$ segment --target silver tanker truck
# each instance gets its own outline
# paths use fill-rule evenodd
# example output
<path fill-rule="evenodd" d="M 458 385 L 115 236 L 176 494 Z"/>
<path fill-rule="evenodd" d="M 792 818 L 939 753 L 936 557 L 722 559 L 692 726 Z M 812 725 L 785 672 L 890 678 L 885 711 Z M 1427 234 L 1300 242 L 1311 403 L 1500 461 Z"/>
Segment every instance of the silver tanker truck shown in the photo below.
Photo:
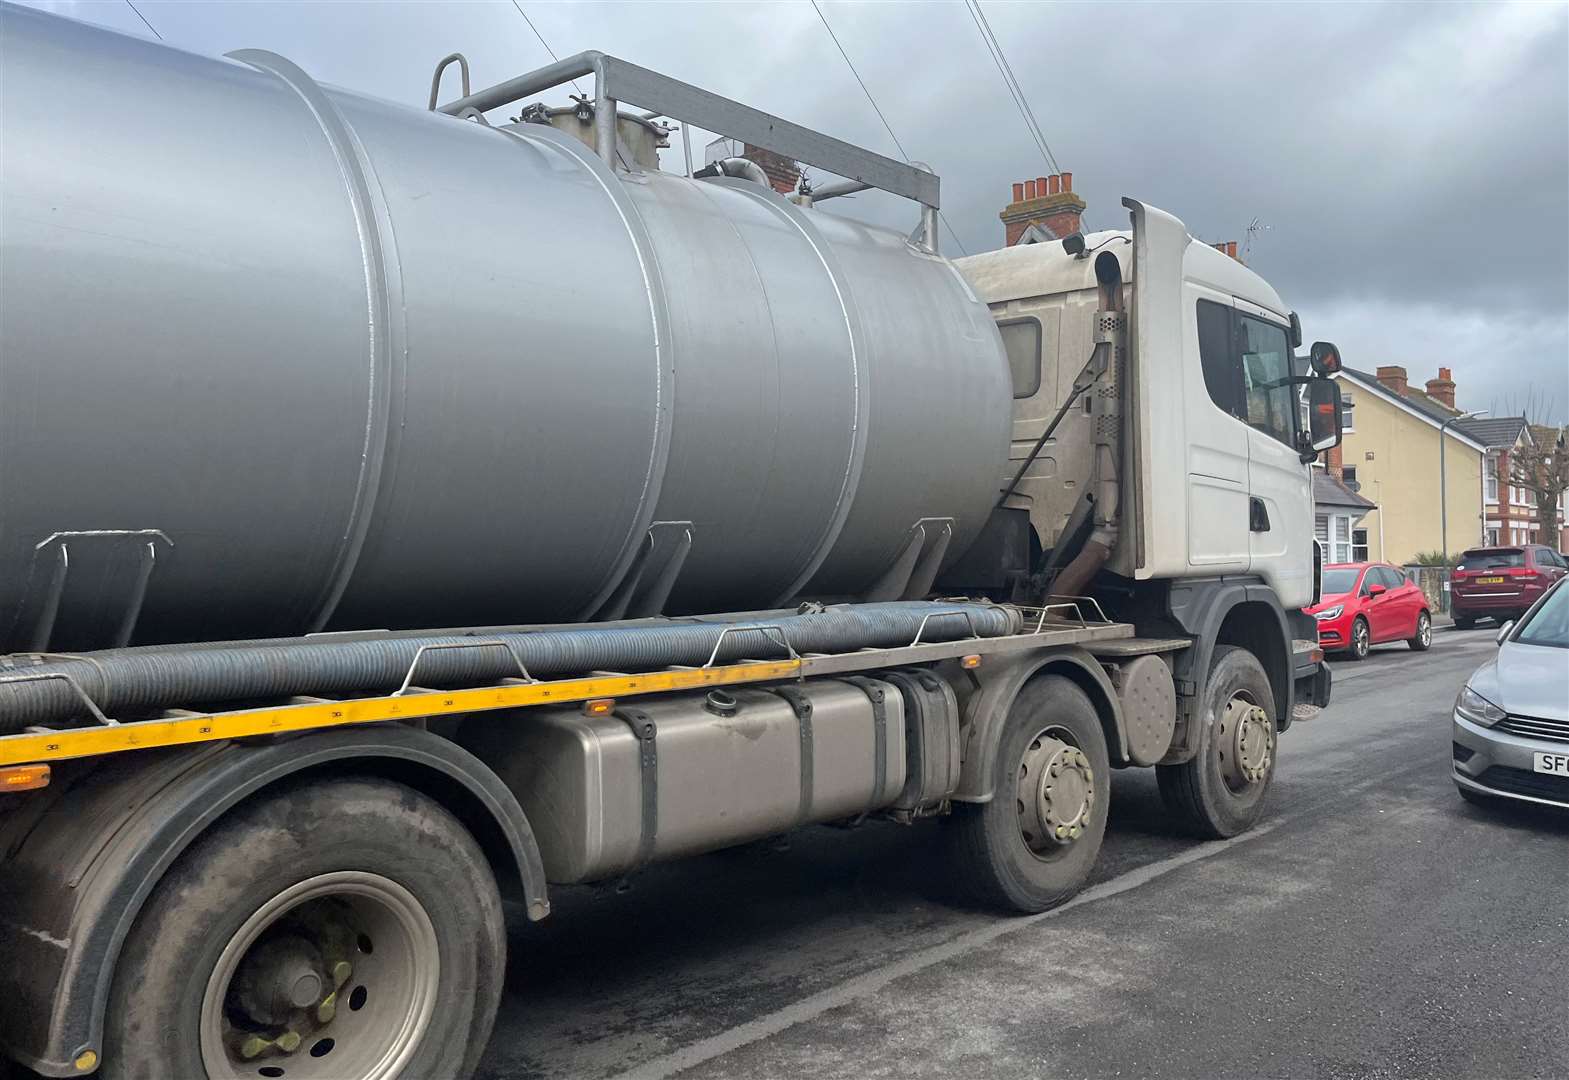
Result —
<path fill-rule="evenodd" d="M 1327 703 L 1330 681 L 1300 608 L 1318 593 L 1309 463 L 1340 436 L 1333 347 L 1299 360 L 1300 323 L 1267 283 L 1154 208 L 1127 199 L 1131 228 L 950 260 L 937 252 L 938 177 L 595 52 L 420 112 L 318 84 L 288 59 L 255 49 L 207 58 L 30 10 L 0 8 L 0 1008 L 0 1049 L 45 1076 L 454 1078 L 471 1072 L 489 1037 L 505 971 L 504 897 L 544 920 L 553 885 L 624 880 L 649 863 L 869 814 L 929 829 L 979 900 L 1006 911 L 1041 911 L 1079 890 L 1098 856 L 1115 769 L 1154 766 L 1171 813 L 1200 836 L 1233 836 L 1256 821 L 1291 719 Z M 688 177 L 658 170 L 656 117 L 698 125 L 847 178 L 813 196 L 780 197 L 738 159 Z M 910 236 L 829 214 L 813 202 L 872 187 L 917 204 Z M 527 103 L 591 77 L 594 99 L 566 109 Z"/>

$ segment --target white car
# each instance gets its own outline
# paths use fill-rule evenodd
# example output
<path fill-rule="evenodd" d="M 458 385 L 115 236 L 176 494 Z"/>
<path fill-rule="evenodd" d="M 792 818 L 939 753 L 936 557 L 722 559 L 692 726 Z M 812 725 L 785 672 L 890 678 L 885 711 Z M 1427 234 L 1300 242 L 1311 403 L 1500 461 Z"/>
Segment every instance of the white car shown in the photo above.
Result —
<path fill-rule="evenodd" d="M 1453 777 L 1462 798 L 1479 803 L 1507 799 L 1569 808 L 1569 578 L 1562 578 L 1515 623 L 1506 624 L 1499 634 L 1499 654 L 1472 674 L 1456 699 L 1453 714 Z"/>

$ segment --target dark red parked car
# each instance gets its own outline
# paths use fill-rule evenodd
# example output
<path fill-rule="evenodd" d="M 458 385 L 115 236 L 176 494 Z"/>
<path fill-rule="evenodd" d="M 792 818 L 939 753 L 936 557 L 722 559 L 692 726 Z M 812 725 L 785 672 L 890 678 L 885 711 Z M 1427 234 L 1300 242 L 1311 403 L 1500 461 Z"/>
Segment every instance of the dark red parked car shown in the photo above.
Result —
<path fill-rule="evenodd" d="M 1476 547 L 1463 553 L 1451 577 L 1451 610 L 1456 626 L 1463 629 L 1471 628 L 1479 618 L 1492 617 L 1500 623 L 1518 618 L 1559 578 L 1569 571 L 1569 564 L 1553 549 L 1540 545 Z"/>
<path fill-rule="evenodd" d="M 1346 659 L 1362 661 L 1373 644 L 1405 640 L 1414 651 L 1428 650 L 1432 639 L 1431 616 L 1425 594 L 1396 567 L 1381 563 L 1352 563 L 1326 566 L 1323 571 L 1320 603 L 1303 610 L 1316 618 L 1320 644 L 1325 651 L 1343 654 Z"/>

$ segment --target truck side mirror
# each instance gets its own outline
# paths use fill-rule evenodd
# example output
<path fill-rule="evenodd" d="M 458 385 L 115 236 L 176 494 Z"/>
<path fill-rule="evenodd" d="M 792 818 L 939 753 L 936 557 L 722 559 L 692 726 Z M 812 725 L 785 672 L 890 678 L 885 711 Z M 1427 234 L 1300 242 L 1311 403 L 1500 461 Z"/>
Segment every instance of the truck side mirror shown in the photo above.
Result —
<path fill-rule="evenodd" d="M 1342 370 L 1341 358 L 1337 347 L 1330 343 L 1320 341 L 1313 344 L 1310 351 L 1310 362 L 1313 373 L 1320 377 L 1327 377 Z"/>
<path fill-rule="evenodd" d="M 1310 462 L 1320 452 L 1339 445 L 1342 439 L 1341 420 L 1341 392 L 1338 382 L 1325 378 L 1313 378 L 1308 381 L 1308 407 L 1309 429 L 1306 435 L 1306 445 L 1302 450 L 1302 459 L 1304 463 Z"/>

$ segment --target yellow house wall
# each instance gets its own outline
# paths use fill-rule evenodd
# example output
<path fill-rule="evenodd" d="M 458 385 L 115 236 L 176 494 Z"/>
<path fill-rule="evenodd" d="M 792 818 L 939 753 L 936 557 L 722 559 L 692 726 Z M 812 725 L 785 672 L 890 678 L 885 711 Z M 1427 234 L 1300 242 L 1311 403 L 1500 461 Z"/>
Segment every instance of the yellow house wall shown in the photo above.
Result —
<path fill-rule="evenodd" d="M 1343 436 L 1342 457 L 1344 465 L 1355 466 L 1362 495 L 1379 505 L 1360 522 L 1368 532 L 1370 558 L 1400 564 L 1411 562 L 1418 553 L 1440 549 L 1441 526 L 1439 430 L 1379 396 L 1361 384 L 1346 382 L 1354 397 L 1354 431 Z M 1452 429 L 1444 434 L 1447 483 L 1447 549 L 1452 555 L 1480 542 L 1484 526 L 1481 482 L 1483 453 L 1456 438 Z"/>

